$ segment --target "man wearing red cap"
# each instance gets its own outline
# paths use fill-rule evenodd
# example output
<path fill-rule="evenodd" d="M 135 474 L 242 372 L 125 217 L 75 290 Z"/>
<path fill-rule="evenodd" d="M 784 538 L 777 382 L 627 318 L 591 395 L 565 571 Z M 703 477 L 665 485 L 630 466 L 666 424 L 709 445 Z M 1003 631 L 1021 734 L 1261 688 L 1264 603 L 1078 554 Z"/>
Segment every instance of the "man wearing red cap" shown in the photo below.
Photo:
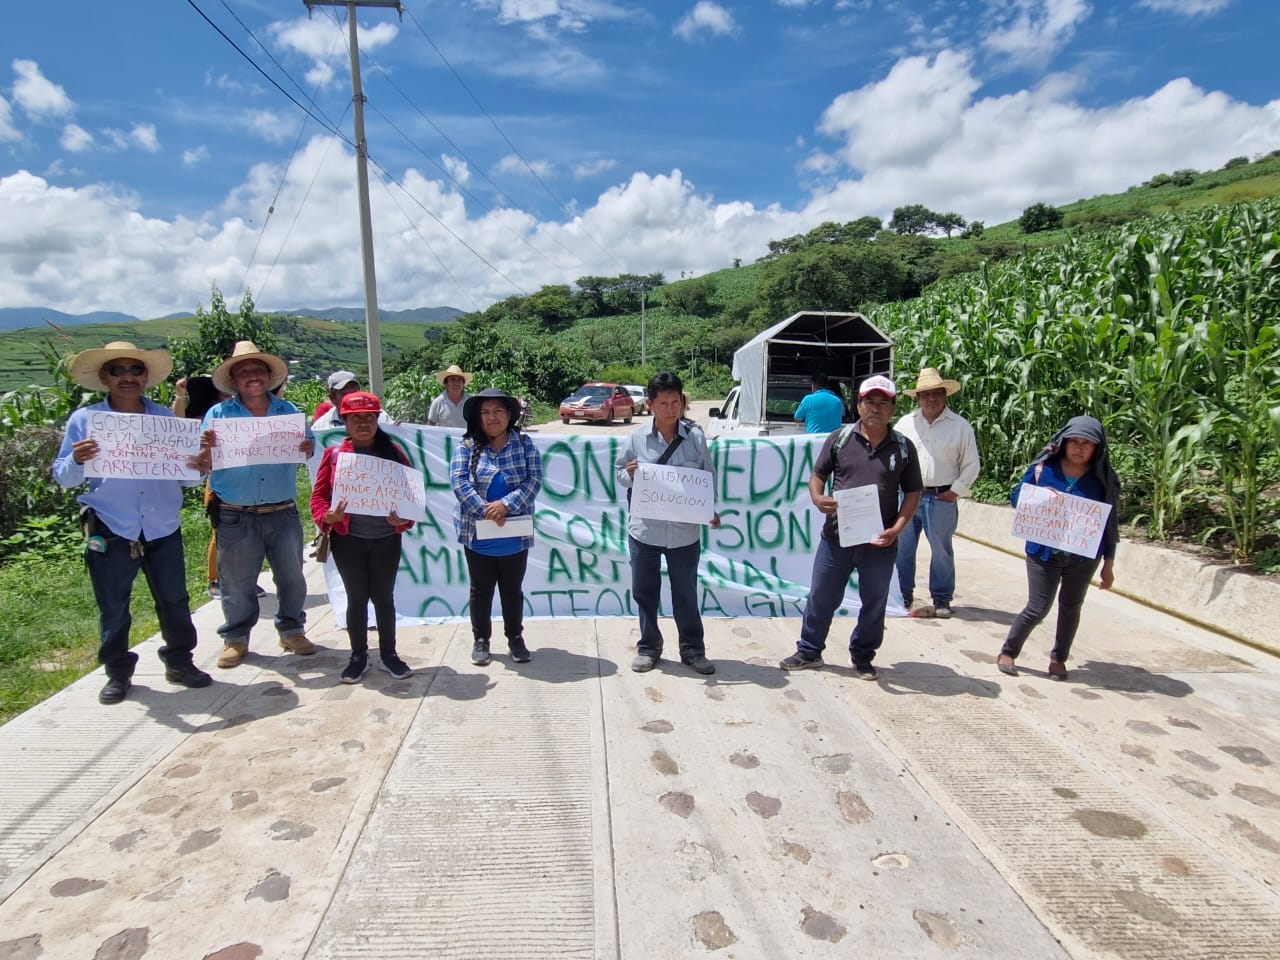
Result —
<path fill-rule="evenodd" d="M 917 509 L 922 489 L 921 472 L 913 443 L 890 427 L 896 404 L 896 386 L 888 377 L 877 375 L 864 380 L 858 390 L 858 421 L 830 434 L 817 457 L 808 485 L 813 504 L 826 518 L 813 567 L 811 585 L 796 653 L 780 661 L 781 668 L 790 671 L 819 667 L 831 621 L 842 600 L 850 575 L 857 570 L 860 608 L 849 646 L 855 672 L 862 679 L 875 680 L 878 674 L 872 662 L 883 639 L 886 606 L 896 558 L 896 540 Z M 875 491 L 883 530 L 867 542 L 845 547 L 840 544 L 837 521 L 837 499 L 825 491 L 828 479 L 834 476 L 833 492 L 870 487 Z"/>

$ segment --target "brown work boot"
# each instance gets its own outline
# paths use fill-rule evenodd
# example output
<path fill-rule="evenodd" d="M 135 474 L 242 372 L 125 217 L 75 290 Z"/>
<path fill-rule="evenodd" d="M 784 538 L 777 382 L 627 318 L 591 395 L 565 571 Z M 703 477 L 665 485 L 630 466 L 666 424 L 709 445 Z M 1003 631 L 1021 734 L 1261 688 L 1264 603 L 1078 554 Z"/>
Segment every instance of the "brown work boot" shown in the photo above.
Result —
<path fill-rule="evenodd" d="M 282 649 L 288 652 L 300 655 L 310 655 L 315 653 L 315 645 L 303 634 L 296 634 L 280 638 L 280 645 Z"/>
<path fill-rule="evenodd" d="M 227 643 L 216 659 L 216 665 L 220 668 L 232 668 L 239 665 L 248 652 L 247 643 Z"/>

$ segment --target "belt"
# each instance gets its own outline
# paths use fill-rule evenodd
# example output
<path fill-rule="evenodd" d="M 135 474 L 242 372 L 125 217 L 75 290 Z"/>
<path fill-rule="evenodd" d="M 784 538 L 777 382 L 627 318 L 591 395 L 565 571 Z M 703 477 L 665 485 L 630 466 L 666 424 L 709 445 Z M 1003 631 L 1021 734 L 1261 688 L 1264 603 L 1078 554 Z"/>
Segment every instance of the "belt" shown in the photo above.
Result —
<path fill-rule="evenodd" d="M 926 486 L 923 488 L 923 492 L 934 495 L 950 491 L 952 486 L 949 484 L 936 486 Z"/>
<path fill-rule="evenodd" d="M 281 511 L 295 505 L 295 501 L 283 501 L 277 503 L 253 505 L 235 505 L 224 502 L 220 504 L 222 509 L 253 514 L 267 514 Z"/>

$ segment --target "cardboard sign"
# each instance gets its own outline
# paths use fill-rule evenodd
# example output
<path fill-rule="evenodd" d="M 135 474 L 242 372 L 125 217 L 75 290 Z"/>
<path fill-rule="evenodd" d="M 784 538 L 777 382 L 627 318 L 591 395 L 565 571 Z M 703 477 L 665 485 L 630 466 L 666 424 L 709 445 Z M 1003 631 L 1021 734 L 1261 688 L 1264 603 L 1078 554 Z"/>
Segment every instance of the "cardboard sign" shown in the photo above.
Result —
<path fill-rule="evenodd" d="M 702 524 L 710 524 L 715 512 L 713 476 L 710 472 L 698 469 L 651 463 L 638 463 L 632 479 L 632 492 L 631 513 L 636 517 Z"/>
<path fill-rule="evenodd" d="M 215 419 L 210 423 L 218 441 L 211 450 L 213 470 L 253 465 L 304 463 L 307 457 L 299 448 L 305 438 L 305 416 L 300 413 L 271 416 Z"/>
<path fill-rule="evenodd" d="M 879 492 L 875 485 L 865 485 L 833 492 L 833 496 L 837 503 L 837 526 L 840 546 L 847 547 L 866 544 L 883 533 L 885 527 L 880 509 Z"/>
<path fill-rule="evenodd" d="M 345 498 L 347 514 L 388 517 L 393 509 L 401 519 L 421 522 L 426 519 L 426 491 L 422 473 L 395 461 L 362 454 L 344 452 L 338 454 L 333 475 L 331 507 Z"/>
<path fill-rule="evenodd" d="M 1018 538 L 1089 558 L 1097 557 L 1102 537 L 1111 509 L 1110 504 L 1047 488 L 1023 483 L 1020 489 L 1011 535 Z"/>
<path fill-rule="evenodd" d="M 85 477 L 116 478 L 139 480 L 197 480 L 200 475 L 198 470 L 188 465 L 187 461 L 200 453 L 200 422 L 192 419 L 144 414 L 124 414 L 99 409 L 88 413 L 88 436 L 99 444 L 98 456 L 84 463 Z"/>

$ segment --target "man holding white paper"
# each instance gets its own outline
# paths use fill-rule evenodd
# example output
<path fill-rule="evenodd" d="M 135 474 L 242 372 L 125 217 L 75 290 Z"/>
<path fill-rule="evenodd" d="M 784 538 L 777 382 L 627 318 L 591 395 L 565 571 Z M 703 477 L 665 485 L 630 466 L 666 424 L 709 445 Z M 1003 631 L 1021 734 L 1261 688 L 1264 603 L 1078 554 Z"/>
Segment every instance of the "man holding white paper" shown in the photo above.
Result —
<path fill-rule="evenodd" d="M 215 504 L 210 514 L 217 531 L 219 573 L 224 624 L 217 630 L 225 645 L 216 662 L 220 668 L 236 667 L 248 653 L 249 633 L 260 617 L 257 582 L 264 558 L 269 561 L 279 600 L 275 624 L 282 650 L 307 656 L 316 650 L 305 634 L 305 603 L 307 587 L 302 568 L 303 533 L 296 503 L 298 465 L 311 455 L 315 443 L 306 427 L 296 443 L 297 462 L 262 462 L 214 469 L 210 481 Z M 282 358 L 260 351 L 251 341 L 239 341 L 230 357 L 212 373 L 213 386 L 230 397 L 211 408 L 204 416 L 201 457 L 206 468 L 213 466 L 213 449 L 218 445 L 218 423 L 245 418 L 287 418 L 301 415 L 296 407 L 273 393 L 287 379 L 288 367 Z"/>
<path fill-rule="evenodd" d="M 796 653 L 781 661 L 780 668 L 790 671 L 819 667 L 832 619 L 842 599 L 851 574 L 857 570 L 860 607 L 849 647 L 855 672 L 862 679 L 875 680 L 878 675 L 872 661 L 883 640 L 885 612 L 897 554 L 896 540 L 917 509 L 923 487 L 915 445 L 890 427 L 896 404 L 896 386 L 888 377 L 877 375 L 865 379 L 859 387 L 857 408 L 860 420 L 829 435 L 815 461 L 808 487 L 813 504 L 826 518 L 814 563 L 811 585 Z M 833 495 L 826 494 L 827 480 L 834 476 Z"/>
<path fill-rule="evenodd" d="M 697 573 L 701 550 L 702 522 L 691 522 L 687 516 L 672 520 L 673 511 L 658 511 L 658 519 L 636 503 L 646 498 L 649 490 L 636 488 L 629 499 L 628 542 L 632 566 L 632 594 L 638 611 L 641 634 L 632 668 L 636 672 L 651 671 L 661 657 L 664 641 L 657 622 L 660 596 L 660 558 L 666 557 L 674 619 L 677 627 L 681 661 L 699 674 L 712 675 L 716 668 L 705 656 L 704 631 L 697 598 Z M 651 379 L 646 389 L 649 405 L 654 417 L 652 424 L 637 428 L 615 462 L 618 483 L 624 488 L 635 488 L 638 472 L 651 470 L 657 465 L 691 468 L 685 476 L 704 470 L 708 479 L 705 487 L 691 486 L 694 491 L 707 491 L 712 513 L 706 521 L 713 529 L 720 525 L 719 515 L 714 510 L 715 471 L 703 432 L 683 417 L 683 384 L 676 375 L 664 371 Z"/>

